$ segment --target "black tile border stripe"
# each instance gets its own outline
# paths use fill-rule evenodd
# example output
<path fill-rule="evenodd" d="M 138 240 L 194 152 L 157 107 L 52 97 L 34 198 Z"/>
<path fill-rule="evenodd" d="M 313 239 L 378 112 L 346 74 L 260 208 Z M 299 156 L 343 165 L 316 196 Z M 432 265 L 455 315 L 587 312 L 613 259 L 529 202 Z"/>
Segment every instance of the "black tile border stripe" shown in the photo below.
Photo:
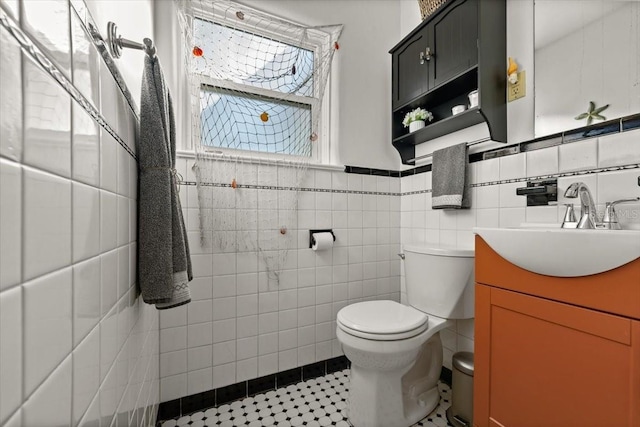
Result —
<path fill-rule="evenodd" d="M 473 163 L 487 159 L 488 157 L 493 158 L 503 157 L 536 150 L 580 141 L 594 137 L 619 133 L 631 130 L 640 129 L 640 113 L 630 115 L 596 124 L 538 138 L 532 140 L 478 152 L 469 155 L 469 163 Z M 345 166 L 345 173 L 394 177 L 404 177 L 432 171 L 431 164 L 421 166 L 401 171 L 385 170 L 354 166 Z M 510 148 L 509 152 L 503 150 Z"/>
<path fill-rule="evenodd" d="M 87 100 L 84 96 L 62 72 L 57 67 L 54 63 L 43 51 L 38 48 L 29 35 L 21 30 L 19 24 L 12 19 L 1 7 L 0 9 L 0 26 L 5 28 L 18 43 L 26 55 L 36 64 L 53 78 L 90 116 L 104 129 L 109 133 L 122 148 L 126 150 L 131 157 L 137 161 L 137 157 L 133 151 L 128 145 L 107 122 L 104 117 L 91 102 Z M 93 41 L 93 36 L 89 35 Z"/>
<path fill-rule="evenodd" d="M 160 403 L 158 408 L 157 421 L 158 426 L 164 421 L 228 403 L 251 396 L 329 374 L 348 368 L 351 364 L 345 356 L 337 357 L 257 378 L 169 401 Z"/>
<path fill-rule="evenodd" d="M 157 415 L 157 426 L 161 426 L 162 422 L 196 412 L 226 404 L 248 397 L 285 387 L 289 385 L 330 374 L 350 367 L 351 363 L 344 355 L 300 367 L 215 389 L 169 401 L 160 403 Z M 442 366 L 439 380 L 451 387 L 452 377 L 452 370 Z"/>
<path fill-rule="evenodd" d="M 450 387 L 452 387 L 452 370 L 443 366 L 441 372 L 440 377 L 440 381 L 444 382 L 446 384 Z"/>

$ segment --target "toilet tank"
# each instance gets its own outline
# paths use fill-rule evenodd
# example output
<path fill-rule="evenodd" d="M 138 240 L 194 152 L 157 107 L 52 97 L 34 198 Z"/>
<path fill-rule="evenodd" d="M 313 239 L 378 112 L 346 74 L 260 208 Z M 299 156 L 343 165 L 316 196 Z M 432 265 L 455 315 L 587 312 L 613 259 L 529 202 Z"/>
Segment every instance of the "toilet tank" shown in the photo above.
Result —
<path fill-rule="evenodd" d="M 439 317 L 449 319 L 465 319 L 474 317 L 474 249 L 466 249 L 405 245 L 404 250 L 404 264 L 406 291 L 408 304 L 421 311 Z"/>

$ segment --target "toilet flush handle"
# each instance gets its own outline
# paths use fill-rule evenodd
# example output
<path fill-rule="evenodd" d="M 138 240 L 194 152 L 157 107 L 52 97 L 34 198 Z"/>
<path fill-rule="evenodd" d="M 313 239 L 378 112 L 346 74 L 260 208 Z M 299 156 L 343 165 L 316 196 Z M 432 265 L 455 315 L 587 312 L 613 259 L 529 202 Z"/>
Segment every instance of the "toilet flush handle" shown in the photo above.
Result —
<path fill-rule="evenodd" d="M 405 254 L 403 253 L 398 253 L 397 255 L 403 260 L 405 259 Z"/>

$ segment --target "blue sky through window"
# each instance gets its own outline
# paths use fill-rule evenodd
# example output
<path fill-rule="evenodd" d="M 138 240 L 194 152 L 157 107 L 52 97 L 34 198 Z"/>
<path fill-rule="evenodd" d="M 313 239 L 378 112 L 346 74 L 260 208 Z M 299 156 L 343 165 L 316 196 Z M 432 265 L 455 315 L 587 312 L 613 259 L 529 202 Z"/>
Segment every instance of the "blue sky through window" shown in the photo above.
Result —
<path fill-rule="evenodd" d="M 309 138 L 311 134 L 311 107 L 307 104 L 302 104 L 252 95 L 247 95 L 219 88 L 203 87 L 201 91 L 201 143 L 207 146 L 284 154 L 311 157 L 311 146 Z M 268 115 L 267 122 L 263 121 L 261 117 L 265 111 Z"/>
<path fill-rule="evenodd" d="M 195 71 L 221 82 L 217 85 L 202 85 L 200 92 L 201 122 L 201 143 L 206 146 L 311 157 L 312 114 L 311 105 L 278 98 L 278 93 L 282 93 L 283 97 L 293 95 L 312 98 L 314 89 L 314 52 L 272 39 L 196 18 L 194 22 L 195 42 L 203 51 L 202 57 L 195 59 Z M 274 91 L 273 96 L 251 93 L 251 89 L 235 90 L 224 81 Z"/>

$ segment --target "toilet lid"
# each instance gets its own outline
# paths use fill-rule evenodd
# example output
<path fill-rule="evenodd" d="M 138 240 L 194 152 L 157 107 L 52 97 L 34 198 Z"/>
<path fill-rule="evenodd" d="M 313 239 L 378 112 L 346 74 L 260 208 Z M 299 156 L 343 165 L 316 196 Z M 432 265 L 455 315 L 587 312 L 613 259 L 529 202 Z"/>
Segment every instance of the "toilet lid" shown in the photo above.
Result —
<path fill-rule="evenodd" d="M 370 301 L 353 304 L 345 307 L 338 312 L 337 321 L 345 327 L 355 331 L 362 332 L 369 334 L 378 334 L 382 335 L 399 334 L 420 329 L 428 323 L 428 315 L 412 307 L 403 305 L 393 301 L 385 300 L 381 301 Z"/>

